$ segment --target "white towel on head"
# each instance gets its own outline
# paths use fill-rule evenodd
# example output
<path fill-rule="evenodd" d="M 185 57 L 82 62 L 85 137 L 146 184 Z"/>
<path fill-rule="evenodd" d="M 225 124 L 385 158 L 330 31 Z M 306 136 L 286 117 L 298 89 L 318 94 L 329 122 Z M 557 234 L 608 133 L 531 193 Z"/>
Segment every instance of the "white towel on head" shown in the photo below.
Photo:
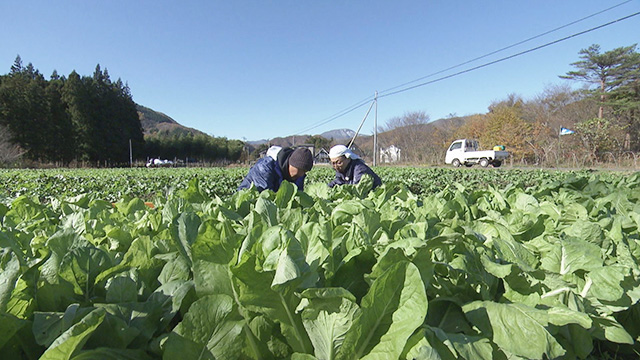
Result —
<path fill-rule="evenodd" d="M 341 156 L 344 156 L 350 159 L 357 159 L 361 158 L 350 149 L 343 145 L 335 145 L 330 149 L 329 156 L 331 158 L 337 158 Z"/>
<path fill-rule="evenodd" d="M 276 145 L 272 146 L 267 150 L 266 155 L 271 157 L 275 160 L 277 160 L 277 156 L 280 151 L 283 148 L 280 146 L 274 146 Z"/>

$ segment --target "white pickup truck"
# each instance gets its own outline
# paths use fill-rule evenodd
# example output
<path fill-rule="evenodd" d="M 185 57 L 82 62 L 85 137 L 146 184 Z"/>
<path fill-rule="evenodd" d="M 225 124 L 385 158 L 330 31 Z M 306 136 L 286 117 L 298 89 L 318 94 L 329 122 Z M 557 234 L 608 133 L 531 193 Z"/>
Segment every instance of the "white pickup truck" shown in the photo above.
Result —
<path fill-rule="evenodd" d="M 499 167 L 502 163 L 509 155 L 508 151 L 504 151 L 504 146 L 496 146 L 501 150 L 479 150 L 479 146 L 477 140 L 469 139 L 461 139 L 453 141 L 446 153 L 445 160 L 445 164 L 452 164 L 455 168 L 464 165 L 469 167 L 475 164 L 480 164 L 482 167 L 486 167 L 491 164 L 495 167 Z"/>

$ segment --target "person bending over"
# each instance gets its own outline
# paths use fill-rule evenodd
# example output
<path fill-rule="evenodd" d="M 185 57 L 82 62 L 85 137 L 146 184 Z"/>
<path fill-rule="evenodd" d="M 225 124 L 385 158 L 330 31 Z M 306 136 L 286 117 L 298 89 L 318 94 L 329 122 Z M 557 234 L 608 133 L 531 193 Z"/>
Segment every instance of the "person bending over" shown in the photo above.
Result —
<path fill-rule="evenodd" d="M 238 190 L 250 188 L 252 184 L 260 191 L 268 189 L 276 192 L 279 188 L 281 183 L 286 180 L 295 184 L 299 190 L 303 190 L 306 173 L 312 169 L 313 165 L 313 156 L 308 148 L 296 148 L 273 146 L 267 150 L 266 156 L 258 160 L 251 168 L 239 186 Z"/>
<path fill-rule="evenodd" d="M 329 187 L 334 187 L 335 185 L 352 184 L 358 184 L 363 174 L 369 174 L 373 179 L 373 188 L 380 186 L 382 182 L 379 176 L 368 166 L 364 162 L 360 157 L 344 145 L 336 145 L 330 149 L 329 156 L 332 166 L 336 172 L 334 180 L 329 183 Z"/>

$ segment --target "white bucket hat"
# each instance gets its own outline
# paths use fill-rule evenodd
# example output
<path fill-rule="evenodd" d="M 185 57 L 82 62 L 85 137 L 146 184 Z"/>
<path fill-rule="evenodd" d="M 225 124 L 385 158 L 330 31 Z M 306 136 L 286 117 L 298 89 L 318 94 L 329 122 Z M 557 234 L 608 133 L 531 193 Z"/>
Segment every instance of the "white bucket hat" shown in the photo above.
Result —
<path fill-rule="evenodd" d="M 344 156 L 350 159 L 359 159 L 360 157 L 351 150 L 345 146 L 343 145 L 335 145 L 330 149 L 329 153 L 329 157 L 332 159 L 337 158 L 341 156 Z"/>

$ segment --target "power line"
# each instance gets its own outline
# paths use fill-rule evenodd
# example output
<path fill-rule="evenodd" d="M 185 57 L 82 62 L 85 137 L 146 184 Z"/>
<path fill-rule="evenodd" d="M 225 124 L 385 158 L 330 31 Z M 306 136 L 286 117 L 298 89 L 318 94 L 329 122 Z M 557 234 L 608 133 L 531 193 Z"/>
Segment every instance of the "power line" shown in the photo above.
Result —
<path fill-rule="evenodd" d="M 378 96 L 380 98 L 390 96 L 423 86 L 447 79 L 482 68 L 510 59 L 535 51 L 549 46 L 584 34 L 613 24 L 635 16 L 640 15 L 640 11 L 599 26 L 573 34 L 568 36 L 530 49 L 505 57 L 486 63 L 461 71 L 426 82 L 422 83 L 399 90 Z"/>
<path fill-rule="evenodd" d="M 517 46 L 528 42 L 578 23 L 623 5 L 634 0 L 628 0 L 618 4 L 587 16 L 569 23 L 545 32 L 526 39 L 513 44 L 469 60 L 450 67 L 430 74 L 414 80 L 404 83 L 382 91 L 379 93 L 383 94 L 387 92 L 425 79 L 454 69 L 473 62 L 487 57 L 504 51 Z"/>
<path fill-rule="evenodd" d="M 326 124 L 339 118 L 351 112 L 368 104 L 375 97 L 371 96 L 351 106 L 344 109 L 329 117 L 324 119 L 317 123 L 301 130 L 294 135 L 302 135 L 302 133 L 308 131 Z"/>
<path fill-rule="evenodd" d="M 564 41 L 627 19 L 640 14 L 640 12 L 629 15 L 610 22 L 545 44 L 528 50 L 493 61 L 468 69 L 409 87 L 393 92 L 388 92 L 390 91 L 445 72 L 487 57 L 514 47 L 575 24 L 623 5 L 634 0 L 628 0 L 623 2 L 559 27 L 553 29 L 478 57 L 405 83 L 393 87 L 379 92 L 383 95 L 378 94 L 378 98 L 390 96 L 433 83 L 466 73 L 500 62 Z M 306 132 L 331 122 L 368 104 L 374 99 L 374 96 L 370 96 L 314 124 L 295 133 L 300 136 L 303 132 Z"/>

